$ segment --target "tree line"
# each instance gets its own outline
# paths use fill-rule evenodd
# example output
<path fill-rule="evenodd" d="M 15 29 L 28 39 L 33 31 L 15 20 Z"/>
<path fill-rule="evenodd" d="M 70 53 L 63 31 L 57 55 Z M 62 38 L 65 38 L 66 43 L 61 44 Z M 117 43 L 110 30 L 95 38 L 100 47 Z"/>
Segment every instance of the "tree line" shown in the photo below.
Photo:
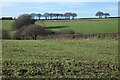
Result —
<path fill-rule="evenodd" d="M 59 13 L 44 13 L 43 15 L 39 13 L 38 14 L 34 13 L 29 14 L 32 16 L 32 19 L 39 19 L 40 20 L 43 16 L 44 19 L 49 20 L 49 19 L 52 20 L 57 19 L 55 20 L 64 19 L 73 19 L 78 16 L 77 15 L 76 13 L 69 12 L 67 12 L 63 14 Z"/>

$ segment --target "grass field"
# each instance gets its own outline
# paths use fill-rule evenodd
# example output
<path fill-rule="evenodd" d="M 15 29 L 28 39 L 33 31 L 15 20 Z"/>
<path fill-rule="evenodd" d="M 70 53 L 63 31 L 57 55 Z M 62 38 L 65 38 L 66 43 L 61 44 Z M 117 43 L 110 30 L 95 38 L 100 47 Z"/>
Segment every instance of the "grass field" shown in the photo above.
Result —
<path fill-rule="evenodd" d="M 117 32 L 118 30 L 118 23 L 117 19 L 104 19 L 106 20 L 102 19 L 96 20 L 97 19 L 93 20 L 95 19 L 88 20 L 90 19 L 86 20 L 80 20 L 66 21 L 56 21 L 52 22 L 54 21 L 49 21 L 45 22 L 47 28 L 48 26 L 48 29 L 51 29 L 57 31 L 61 29 L 62 28 L 67 28 L 71 29 L 77 33 L 94 34 L 92 33 L 108 33 Z M 36 22 L 36 23 L 40 23 L 38 22 L 40 21 Z"/>
<path fill-rule="evenodd" d="M 35 75 L 38 77 L 42 76 L 51 77 L 91 77 L 95 78 L 102 77 L 112 77 L 116 78 L 118 74 L 116 67 L 117 67 L 118 59 L 117 61 L 118 56 L 117 52 L 118 52 L 117 46 L 118 42 L 115 40 L 91 40 L 86 40 L 82 39 L 84 40 L 36 40 L 38 41 L 28 40 L 23 41 L 15 40 L 16 41 L 8 40 L 2 41 L 3 46 L 3 66 L 4 66 L 3 70 L 4 74 L 6 73 L 6 76 L 11 76 L 8 74 L 10 69 L 14 71 L 11 73 L 9 73 L 13 76 L 21 77 L 26 75 L 26 77 L 35 77 Z M 61 64 L 67 69 L 63 71 L 62 72 L 64 73 L 62 76 L 61 71 L 61 67 L 57 64 L 59 63 Z M 21 72 L 21 70 L 25 70 L 24 69 L 28 71 L 26 72 Z M 33 71 L 35 73 L 30 73 L 29 75 L 29 71 Z M 74 72 L 74 70 L 79 70 L 76 72 Z M 104 67 L 107 65 L 109 65 L 108 67 Z M 68 69 L 71 71 L 66 71 Z M 7 70 L 8 72 L 7 74 L 6 72 Z M 55 71 L 59 70 L 58 71 L 58 72 Z M 40 70 L 43 69 L 42 71 Z M 51 70 L 53 71 L 48 71 Z M 40 73 L 43 72 L 45 73 Z M 21 75 L 18 74 L 20 73 Z M 60 73 L 59 71 L 60 69 Z"/>
<path fill-rule="evenodd" d="M 1 42 L 3 43 L 3 60 L 11 60 L 18 61 L 22 60 L 24 61 L 28 60 L 27 62 L 31 61 L 32 59 L 33 63 L 35 61 L 42 61 L 42 62 L 47 60 L 47 61 L 51 60 L 51 57 L 53 60 L 58 59 L 71 58 L 76 58 L 76 60 L 80 60 L 84 59 L 91 60 L 104 60 L 109 61 L 113 63 L 116 63 L 117 55 L 117 46 L 118 42 L 115 40 L 41 40 L 35 41 L 31 40 L 21 41 L 14 40 L 16 41 L 9 40 Z"/>
<path fill-rule="evenodd" d="M 2 23 L 2 29 L 7 30 L 12 30 L 12 26 L 13 20 L 3 20 Z"/>
<path fill-rule="evenodd" d="M 44 24 L 46 28 L 47 26 L 47 29 L 51 29 L 52 30 L 57 31 L 63 28 L 67 28 L 71 29 L 77 33 L 86 33 L 90 34 L 95 33 L 107 33 L 118 32 L 118 19 L 81 19 L 79 20 L 72 20 L 68 21 L 70 20 L 62 21 L 64 20 L 52 21 L 45 21 Z M 2 23 L 3 29 L 10 30 L 11 30 L 11 26 L 13 22 L 14 21 L 9 20 L 6 20 L 2 21 Z M 39 24 L 43 24 L 42 22 L 44 21 L 37 21 L 36 24 L 41 25 Z"/>

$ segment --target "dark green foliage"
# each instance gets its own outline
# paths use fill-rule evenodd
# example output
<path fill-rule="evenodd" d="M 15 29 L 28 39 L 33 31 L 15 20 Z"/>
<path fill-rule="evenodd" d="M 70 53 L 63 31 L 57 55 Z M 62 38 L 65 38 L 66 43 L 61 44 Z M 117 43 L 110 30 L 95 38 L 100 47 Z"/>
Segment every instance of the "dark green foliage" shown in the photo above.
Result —
<path fill-rule="evenodd" d="M 63 29 L 62 29 L 56 33 L 59 34 L 64 34 L 62 35 L 67 34 L 74 34 L 76 33 L 72 30 L 67 28 Z"/>
<path fill-rule="evenodd" d="M 48 77 L 57 78 L 55 77 L 61 78 L 59 77 L 66 78 L 64 77 L 71 78 L 118 78 L 118 70 L 119 68 L 117 62 L 118 64 L 118 47 L 117 43 L 118 44 L 117 40 L 111 39 L 100 40 L 94 39 L 96 40 L 90 39 L 82 39 L 78 40 L 32 40 L 26 40 L 22 41 L 20 40 L 16 40 L 12 41 L 12 40 L 3 41 L 3 50 L 2 48 L 3 56 L 3 69 L 4 73 L 3 77 L 11 77 L 24 78 L 22 77 L 28 78 L 32 78 L 30 77 L 37 78 Z M 11 72 L 12 69 L 12 74 Z"/>
<path fill-rule="evenodd" d="M 44 34 L 49 35 L 54 35 L 55 33 L 55 31 L 50 30 L 46 30 L 46 33 Z"/>
<path fill-rule="evenodd" d="M 3 65 L 3 76 L 6 77 L 22 77 L 20 78 L 24 77 L 29 78 L 31 77 L 36 78 L 34 77 L 41 78 L 41 77 L 48 78 L 117 78 L 118 80 L 118 71 L 117 66 L 111 64 L 105 61 L 101 61 L 97 62 L 93 61 L 77 61 L 74 59 L 65 59 L 67 60 L 55 61 L 50 61 L 46 63 L 33 63 L 25 64 L 20 62 L 18 63 L 14 62 L 14 64 L 9 63 L 12 61 L 4 62 Z M 7 64 L 9 65 L 4 65 Z"/>

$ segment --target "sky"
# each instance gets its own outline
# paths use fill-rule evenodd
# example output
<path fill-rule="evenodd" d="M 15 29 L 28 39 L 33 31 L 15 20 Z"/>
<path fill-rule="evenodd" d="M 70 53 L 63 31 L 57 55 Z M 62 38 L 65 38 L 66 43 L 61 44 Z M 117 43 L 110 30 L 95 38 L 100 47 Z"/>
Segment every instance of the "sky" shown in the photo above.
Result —
<path fill-rule="evenodd" d="M 73 12 L 77 14 L 78 16 L 76 17 L 81 18 L 87 18 L 96 17 L 95 14 L 95 13 L 99 11 L 107 13 L 109 13 L 111 16 L 112 17 L 118 16 L 118 2 L 3 2 L 1 7 L 0 8 L 2 8 L 2 16 L 0 16 L 0 17 L 4 16 L 8 16 L 17 17 L 22 14 L 38 13 L 39 13 L 43 14 L 47 12 L 50 13 L 58 13 Z"/>

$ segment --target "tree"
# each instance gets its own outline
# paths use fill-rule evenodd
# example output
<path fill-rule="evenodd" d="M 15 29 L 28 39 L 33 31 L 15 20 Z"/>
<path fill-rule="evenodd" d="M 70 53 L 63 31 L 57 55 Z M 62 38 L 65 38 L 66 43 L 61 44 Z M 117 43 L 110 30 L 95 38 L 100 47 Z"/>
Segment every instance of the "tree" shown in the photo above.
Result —
<path fill-rule="evenodd" d="M 14 21 L 12 25 L 13 29 L 20 29 L 22 27 L 27 25 L 34 24 L 35 21 L 33 20 L 31 15 L 27 14 L 22 14 L 24 15 L 20 15 L 17 20 Z"/>
<path fill-rule="evenodd" d="M 37 14 L 33 13 L 31 14 L 30 14 L 33 20 L 34 18 L 35 20 L 36 15 Z"/>
<path fill-rule="evenodd" d="M 44 13 L 43 15 L 47 21 L 48 17 L 49 19 L 49 13 Z"/>
<path fill-rule="evenodd" d="M 39 21 L 42 16 L 40 13 L 38 14 L 37 15 L 39 19 Z"/>
<path fill-rule="evenodd" d="M 54 16 L 53 13 L 51 13 L 49 14 L 51 21 Z"/>
<path fill-rule="evenodd" d="M 106 17 L 111 15 L 109 13 L 104 13 L 105 18 L 108 18 Z"/>
<path fill-rule="evenodd" d="M 22 32 L 27 26 L 24 26 L 20 28 L 21 29 L 16 30 L 15 34 L 13 35 L 13 39 L 15 39 L 19 40 L 24 39 L 24 35 L 21 34 Z"/>
<path fill-rule="evenodd" d="M 64 14 L 64 15 L 66 19 L 70 19 L 71 13 L 72 12 L 68 12 Z"/>
<path fill-rule="evenodd" d="M 72 13 L 71 17 L 72 15 L 72 19 L 75 19 L 73 18 L 78 16 L 77 15 L 76 13 Z"/>
<path fill-rule="evenodd" d="M 23 30 L 21 34 L 22 35 L 26 38 L 26 37 L 30 37 L 35 40 L 36 40 L 38 35 L 45 35 L 46 32 L 45 28 L 42 27 L 38 25 L 33 24 L 31 25 L 30 25 Z"/>
<path fill-rule="evenodd" d="M 99 11 L 100 12 L 97 12 L 95 16 L 99 16 L 99 18 L 103 18 L 101 17 L 105 14 L 104 13 Z"/>
<path fill-rule="evenodd" d="M 61 19 L 63 19 L 64 15 L 65 14 L 59 14 Z"/>
<path fill-rule="evenodd" d="M 59 17 L 59 13 L 56 13 L 57 20 Z"/>
<path fill-rule="evenodd" d="M 56 13 L 53 13 L 54 20 L 56 17 Z"/>

